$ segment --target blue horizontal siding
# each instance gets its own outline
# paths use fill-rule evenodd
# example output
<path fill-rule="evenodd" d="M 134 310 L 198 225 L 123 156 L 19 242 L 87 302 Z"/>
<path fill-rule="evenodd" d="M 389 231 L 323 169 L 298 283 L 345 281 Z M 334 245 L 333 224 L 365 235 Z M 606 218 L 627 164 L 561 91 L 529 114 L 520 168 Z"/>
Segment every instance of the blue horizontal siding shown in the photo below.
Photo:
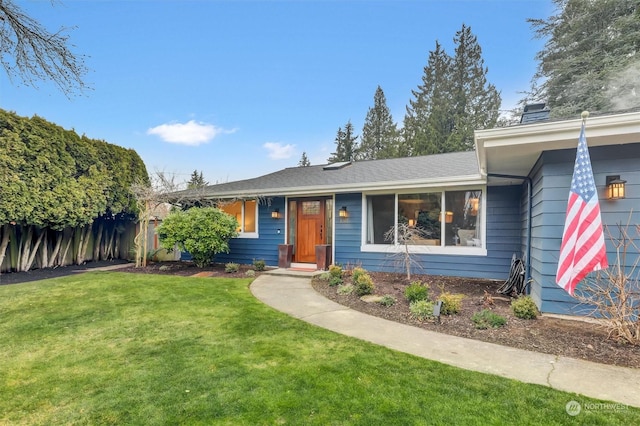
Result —
<path fill-rule="evenodd" d="M 234 238 L 229 241 L 229 245 L 230 249 L 229 253 L 220 253 L 215 256 L 214 262 L 221 263 L 225 263 L 232 262 L 242 264 L 252 264 L 254 260 L 264 260 L 267 266 L 277 266 L 278 262 L 278 245 L 284 243 L 286 227 L 285 218 L 285 201 L 284 197 L 275 197 L 260 201 L 258 208 L 258 232 L 259 238 Z M 281 219 L 272 219 L 271 212 L 277 208 L 281 213 Z M 181 260 L 190 260 L 191 256 L 187 253 L 182 253 Z"/>
<path fill-rule="evenodd" d="M 531 293 L 542 312 L 576 315 L 587 313 L 584 307 L 562 289 L 556 285 L 555 280 L 568 197 L 575 158 L 576 149 L 544 152 L 533 169 L 531 175 L 535 188 L 532 251 L 532 282 Z M 615 234 L 617 224 L 640 224 L 640 184 L 640 143 L 626 145 L 595 147 L 590 148 L 593 172 L 599 198 L 603 225 Z M 627 183 L 626 199 L 613 201 L 607 200 L 605 196 L 605 183 L 607 175 L 620 175 Z M 605 233 L 609 263 L 612 264 L 616 261 L 615 248 Z M 640 243 L 640 238 L 632 231 L 636 244 Z M 634 255 L 627 259 L 627 264 L 638 257 Z"/>
<path fill-rule="evenodd" d="M 508 275 L 512 254 L 521 255 L 521 215 L 520 200 L 522 190 L 521 186 L 502 186 L 487 188 L 487 227 L 486 232 L 487 256 L 466 256 L 435 254 L 417 254 L 413 256 L 417 263 L 414 273 L 475 278 L 506 279 Z M 347 206 L 350 217 L 336 222 L 335 253 L 335 262 L 345 265 L 358 265 L 368 270 L 390 272 L 403 272 L 403 266 L 399 255 L 375 252 L 361 252 L 362 236 L 362 193 L 336 195 L 336 205 Z"/>
<path fill-rule="evenodd" d="M 286 224 L 285 219 L 285 212 L 286 210 L 284 197 L 275 197 L 260 201 L 258 208 L 258 230 L 259 238 L 235 238 L 230 241 L 230 250 L 228 254 L 220 254 L 215 256 L 215 261 L 222 263 L 233 262 L 241 264 L 250 264 L 255 260 L 264 260 L 267 266 L 277 266 L 278 262 L 278 245 L 285 243 Z M 271 218 L 271 214 L 274 209 L 279 209 L 282 216 L 278 219 Z"/>

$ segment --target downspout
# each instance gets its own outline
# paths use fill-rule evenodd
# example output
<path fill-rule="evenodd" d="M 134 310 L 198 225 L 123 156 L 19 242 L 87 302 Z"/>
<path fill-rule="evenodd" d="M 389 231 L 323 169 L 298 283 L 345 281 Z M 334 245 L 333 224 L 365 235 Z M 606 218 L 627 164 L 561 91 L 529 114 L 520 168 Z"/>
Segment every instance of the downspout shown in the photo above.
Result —
<path fill-rule="evenodd" d="M 530 268 L 531 260 L 531 251 L 532 229 L 532 179 L 528 176 L 511 175 L 492 173 L 487 173 L 487 177 L 492 177 L 512 179 L 521 179 L 527 182 L 528 201 L 527 218 L 527 228 L 526 251 L 525 278 L 525 282 L 528 286 L 531 276 L 531 272 Z"/>

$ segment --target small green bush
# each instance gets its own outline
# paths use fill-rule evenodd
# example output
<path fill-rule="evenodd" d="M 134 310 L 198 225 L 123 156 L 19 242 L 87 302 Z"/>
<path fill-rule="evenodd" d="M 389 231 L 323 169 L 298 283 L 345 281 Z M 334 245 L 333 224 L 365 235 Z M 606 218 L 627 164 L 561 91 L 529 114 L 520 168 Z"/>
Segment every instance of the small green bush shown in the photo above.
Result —
<path fill-rule="evenodd" d="M 422 300 L 427 300 L 429 292 L 429 285 L 424 284 L 420 281 L 412 281 L 405 289 L 405 297 L 410 303 Z"/>
<path fill-rule="evenodd" d="M 426 300 L 418 300 L 410 303 L 410 308 L 411 316 L 420 321 L 423 321 L 427 319 L 433 318 L 434 303 L 430 301 Z"/>
<path fill-rule="evenodd" d="M 486 309 L 482 309 L 484 310 L 477 312 L 472 316 L 472 320 L 476 328 L 479 329 L 497 328 L 502 326 L 506 324 L 506 319 L 490 310 Z"/>
<path fill-rule="evenodd" d="M 337 289 L 337 293 L 340 295 L 348 295 L 354 292 L 354 286 L 350 284 L 346 284 L 344 285 L 339 285 Z"/>
<path fill-rule="evenodd" d="M 245 272 L 245 275 L 248 277 L 255 277 L 256 273 L 254 270 L 250 269 Z"/>
<path fill-rule="evenodd" d="M 341 266 L 337 265 L 330 265 L 329 268 L 329 273 L 330 273 L 332 277 L 342 278 L 342 275 L 343 271 Z"/>
<path fill-rule="evenodd" d="M 335 286 L 343 284 L 343 282 L 342 278 L 335 276 L 331 276 L 329 280 L 329 286 Z"/>
<path fill-rule="evenodd" d="M 392 296 L 390 295 L 385 295 L 380 299 L 379 303 L 384 306 L 387 307 L 389 307 L 395 304 L 397 300 Z"/>
<path fill-rule="evenodd" d="M 355 291 L 358 296 L 368 295 L 373 293 L 375 289 L 375 286 L 372 279 L 369 274 L 366 273 L 358 275 L 357 280 L 354 280 L 353 284 L 355 288 Z"/>
<path fill-rule="evenodd" d="M 266 266 L 266 262 L 263 260 L 258 260 L 254 259 L 253 262 L 253 266 L 256 272 L 257 271 L 264 271 Z"/>
<path fill-rule="evenodd" d="M 360 267 L 356 267 L 352 269 L 351 274 L 352 281 L 355 283 L 361 275 L 367 274 L 367 271 L 364 269 Z"/>
<path fill-rule="evenodd" d="M 439 300 L 443 302 L 440 311 L 441 315 L 451 315 L 456 314 L 461 310 L 462 300 L 465 296 L 462 294 L 453 294 L 449 292 L 445 292 L 440 294 Z"/>
<path fill-rule="evenodd" d="M 536 319 L 539 313 L 536 305 L 531 296 L 522 296 L 512 301 L 511 306 L 512 311 L 517 318 L 524 319 Z"/>
<path fill-rule="evenodd" d="M 318 279 L 325 281 L 330 281 L 331 277 L 332 277 L 330 273 L 328 272 L 324 272 L 319 275 L 318 274 Z"/>
<path fill-rule="evenodd" d="M 237 263 L 230 262 L 225 264 L 225 272 L 230 273 L 234 273 L 239 271 L 240 265 Z"/>

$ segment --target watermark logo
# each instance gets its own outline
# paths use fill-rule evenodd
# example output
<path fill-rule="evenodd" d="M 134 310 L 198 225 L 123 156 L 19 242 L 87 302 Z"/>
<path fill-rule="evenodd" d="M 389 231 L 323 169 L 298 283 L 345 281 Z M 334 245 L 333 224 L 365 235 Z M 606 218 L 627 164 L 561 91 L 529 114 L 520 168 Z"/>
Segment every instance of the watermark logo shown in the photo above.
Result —
<path fill-rule="evenodd" d="M 580 414 L 582 410 L 589 411 L 618 411 L 627 410 L 628 406 L 624 404 L 618 403 L 589 403 L 589 402 L 582 404 L 574 400 L 570 400 L 565 406 L 566 413 L 570 416 L 576 416 Z"/>
<path fill-rule="evenodd" d="M 566 404 L 565 409 L 568 415 L 572 416 L 576 416 L 581 412 L 582 408 L 580 403 L 574 400 L 571 400 Z"/>

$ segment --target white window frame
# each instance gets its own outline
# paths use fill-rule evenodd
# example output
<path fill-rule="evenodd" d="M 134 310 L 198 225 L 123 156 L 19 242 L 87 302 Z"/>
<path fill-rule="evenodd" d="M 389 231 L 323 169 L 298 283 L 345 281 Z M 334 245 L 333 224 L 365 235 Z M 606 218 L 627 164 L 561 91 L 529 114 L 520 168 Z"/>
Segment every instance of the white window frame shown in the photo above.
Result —
<path fill-rule="evenodd" d="M 258 229 L 259 221 L 259 204 L 258 200 L 237 200 L 233 201 L 241 203 L 241 216 L 239 225 L 241 230 L 239 232 L 237 238 L 248 238 L 246 239 L 255 238 L 259 238 L 259 227 Z M 245 216 L 248 212 L 246 212 L 246 201 L 255 201 L 255 208 L 253 213 L 255 218 L 255 232 L 244 232 Z"/>
<path fill-rule="evenodd" d="M 487 190 L 486 185 L 475 185 L 471 186 L 441 187 L 414 188 L 406 190 L 362 192 L 361 243 L 360 251 L 365 252 L 387 253 L 391 254 L 405 252 L 405 246 L 397 243 L 391 244 L 370 244 L 366 242 L 367 236 L 367 196 L 378 195 L 394 195 L 395 200 L 394 205 L 394 223 L 397 223 L 398 213 L 398 195 L 407 194 L 432 193 L 441 192 L 441 206 L 445 206 L 445 192 L 458 191 L 469 191 L 478 190 L 482 191 L 480 206 L 481 215 L 480 232 L 481 247 L 455 246 L 448 246 L 444 245 L 445 237 L 441 237 L 441 246 L 419 245 L 408 245 L 408 252 L 416 254 L 432 254 L 466 256 L 487 256 L 486 239 L 486 226 L 487 212 L 486 208 Z M 441 232 L 445 232 L 443 226 Z"/>

